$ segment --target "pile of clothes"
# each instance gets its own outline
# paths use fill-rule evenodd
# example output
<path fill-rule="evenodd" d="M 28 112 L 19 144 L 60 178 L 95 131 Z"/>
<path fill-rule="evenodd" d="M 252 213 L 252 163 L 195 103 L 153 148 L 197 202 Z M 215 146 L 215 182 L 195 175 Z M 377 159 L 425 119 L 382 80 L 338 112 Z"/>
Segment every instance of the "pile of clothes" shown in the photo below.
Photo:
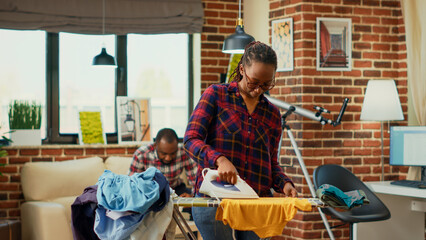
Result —
<path fill-rule="evenodd" d="M 71 207 L 72 230 L 74 239 L 106 239 L 111 240 L 134 239 L 173 239 L 176 225 L 172 220 L 173 206 L 173 202 L 170 197 L 170 188 L 166 179 L 162 173 L 154 167 L 150 167 L 145 172 L 133 174 L 132 176 L 120 175 L 107 170 L 100 176 L 96 185 L 90 186 L 85 189 L 82 195 L 78 196 Z"/>
<path fill-rule="evenodd" d="M 332 185 L 328 184 L 322 184 L 316 191 L 318 198 L 322 201 L 327 205 L 334 208 L 338 208 L 346 210 L 349 210 L 355 207 L 358 207 L 364 204 L 369 204 L 369 201 L 364 191 L 362 190 L 355 190 L 344 192 L 338 188 Z"/>

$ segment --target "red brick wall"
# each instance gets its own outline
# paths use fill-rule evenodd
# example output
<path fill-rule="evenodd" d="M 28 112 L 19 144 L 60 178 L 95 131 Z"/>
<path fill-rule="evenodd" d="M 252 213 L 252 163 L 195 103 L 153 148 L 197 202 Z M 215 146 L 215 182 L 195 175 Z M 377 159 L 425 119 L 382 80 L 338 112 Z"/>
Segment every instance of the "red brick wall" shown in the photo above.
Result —
<path fill-rule="evenodd" d="M 228 72 L 227 71 L 230 55 L 222 53 L 222 47 L 225 37 L 235 32 L 236 22 L 238 15 L 238 0 L 203 0 L 204 10 L 204 24 L 201 36 L 201 88 L 203 92 L 209 85 L 220 82 L 220 74 Z"/>

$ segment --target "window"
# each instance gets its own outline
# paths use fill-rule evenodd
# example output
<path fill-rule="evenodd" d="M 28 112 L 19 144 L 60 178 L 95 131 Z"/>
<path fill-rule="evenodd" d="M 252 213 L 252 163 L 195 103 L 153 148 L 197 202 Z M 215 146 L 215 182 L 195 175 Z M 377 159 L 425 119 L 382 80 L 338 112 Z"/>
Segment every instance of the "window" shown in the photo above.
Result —
<path fill-rule="evenodd" d="M 152 134 L 154 138 L 156 134 L 161 128 L 168 127 L 174 129 L 179 137 L 183 137 L 186 127 L 188 119 L 188 61 L 188 43 L 189 39 L 187 34 L 171 34 L 151 35 L 129 34 L 127 42 L 128 85 L 128 96 L 133 97 L 151 98 L 152 128 Z"/>
<path fill-rule="evenodd" d="M 115 56 L 115 39 L 114 35 L 103 35 L 105 36 L 62 33 L 59 33 L 59 117 L 59 131 L 61 134 L 68 133 L 78 133 L 79 129 L 79 124 L 78 111 L 100 110 L 103 124 L 104 131 L 111 133 L 116 132 L 115 127 L 115 68 L 107 67 L 92 66 L 92 59 L 101 52 L 101 48 L 104 46 L 110 55 Z"/>
<path fill-rule="evenodd" d="M 41 131 L 44 139 L 46 135 L 46 116 L 45 112 L 46 92 L 46 41 L 46 33 L 43 31 L 21 31 L 0 29 L 0 37 L 1 41 L 0 48 L 0 104 L 1 108 L 0 115 L 0 131 L 7 132 L 9 128 L 8 113 L 9 103 L 14 100 L 23 100 L 34 101 L 42 105 L 43 111 Z"/>
<path fill-rule="evenodd" d="M 108 143 L 117 143 L 116 119 L 115 106 L 116 96 L 124 96 L 150 98 L 152 118 L 151 134 L 153 138 L 160 128 L 167 127 L 175 129 L 179 137 L 183 137 L 192 103 L 192 73 L 191 62 L 192 36 L 187 34 L 169 34 L 151 35 L 131 34 L 123 36 L 105 35 L 104 36 L 64 33 L 47 33 L 43 31 L 0 30 L 0 107 L 1 132 L 8 131 L 8 106 L 10 101 L 16 98 L 34 100 L 42 104 L 44 112 L 42 124 L 43 143 L 54 143 L 73 144 L 77 143 L 79 127 L 78 112 L 82 110 L 101 110 Z M 106 47 L 108 53 L 116 58 L 119 68 L 100 68 L 92 66 L 93 57 L 100 53 L 102 47 Z"/>

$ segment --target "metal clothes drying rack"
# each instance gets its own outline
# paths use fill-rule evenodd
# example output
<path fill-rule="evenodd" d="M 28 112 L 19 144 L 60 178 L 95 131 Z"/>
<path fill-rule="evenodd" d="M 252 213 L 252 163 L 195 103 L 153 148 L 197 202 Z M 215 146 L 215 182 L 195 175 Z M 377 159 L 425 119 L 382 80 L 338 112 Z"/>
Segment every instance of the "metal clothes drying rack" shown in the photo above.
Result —
<path fill-rule="evenodd" d="M 179 210 L 179 207 L 220 207 L 220 200 L 215 198 L 183 198 L 177 197 L 173 199 L 174 208 L 173 211 L 173 218 L 176 223 L 184 236 L 186 240 L 195 240 L 196 238 L 191 229 Z M 326 207 L 325 203 L 320 200 L 321 199 L 315 198 L 307 198 L 312 207 L 316 207 L 320 208 L 322 207 Z"/>
<path fill-rule="evenodd" d="M 193 240 L 197 239 L 191 229 L 187 222 L 184 218 L 179 210 L 177 205 L 174 205 L 173 211 L 173 215 L 172 215 L 174 220 L 178 226 L 183 235 L 186 240 Z M 189 237 L 188 235 L 189 233 Z"/>
<path fill-rule="evenodd" d="M 220 201 L 218 199 L 214 198 L 188 198 L 174 197 L 173 200 L 174 207 L 173 212 L 173 218 L 183 235 L 185 239 L 186 240 L 195 240 L 196 238 L 187 222 L 184 218 L 179 210 L 179 207 L 217 207 L 220 205 Z"/>

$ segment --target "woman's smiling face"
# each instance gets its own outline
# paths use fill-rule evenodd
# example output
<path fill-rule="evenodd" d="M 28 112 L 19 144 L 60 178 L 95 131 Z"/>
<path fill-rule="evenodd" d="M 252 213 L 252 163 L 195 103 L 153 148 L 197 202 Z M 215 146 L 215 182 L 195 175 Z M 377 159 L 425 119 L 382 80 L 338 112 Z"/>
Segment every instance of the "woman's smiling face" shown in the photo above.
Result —
<path fill-rule="evenodd" d="M 272 64 L 266 64 L 261 62 L 253 61 L 251 66 L 246 66 L 240 65 L 240 72 L 243 78 L 239 83 L 240 91 L 249 97 L 253 98 L 257 98 L 263 93 L 273 88 L 275 84 L 275 66 Z"/>

